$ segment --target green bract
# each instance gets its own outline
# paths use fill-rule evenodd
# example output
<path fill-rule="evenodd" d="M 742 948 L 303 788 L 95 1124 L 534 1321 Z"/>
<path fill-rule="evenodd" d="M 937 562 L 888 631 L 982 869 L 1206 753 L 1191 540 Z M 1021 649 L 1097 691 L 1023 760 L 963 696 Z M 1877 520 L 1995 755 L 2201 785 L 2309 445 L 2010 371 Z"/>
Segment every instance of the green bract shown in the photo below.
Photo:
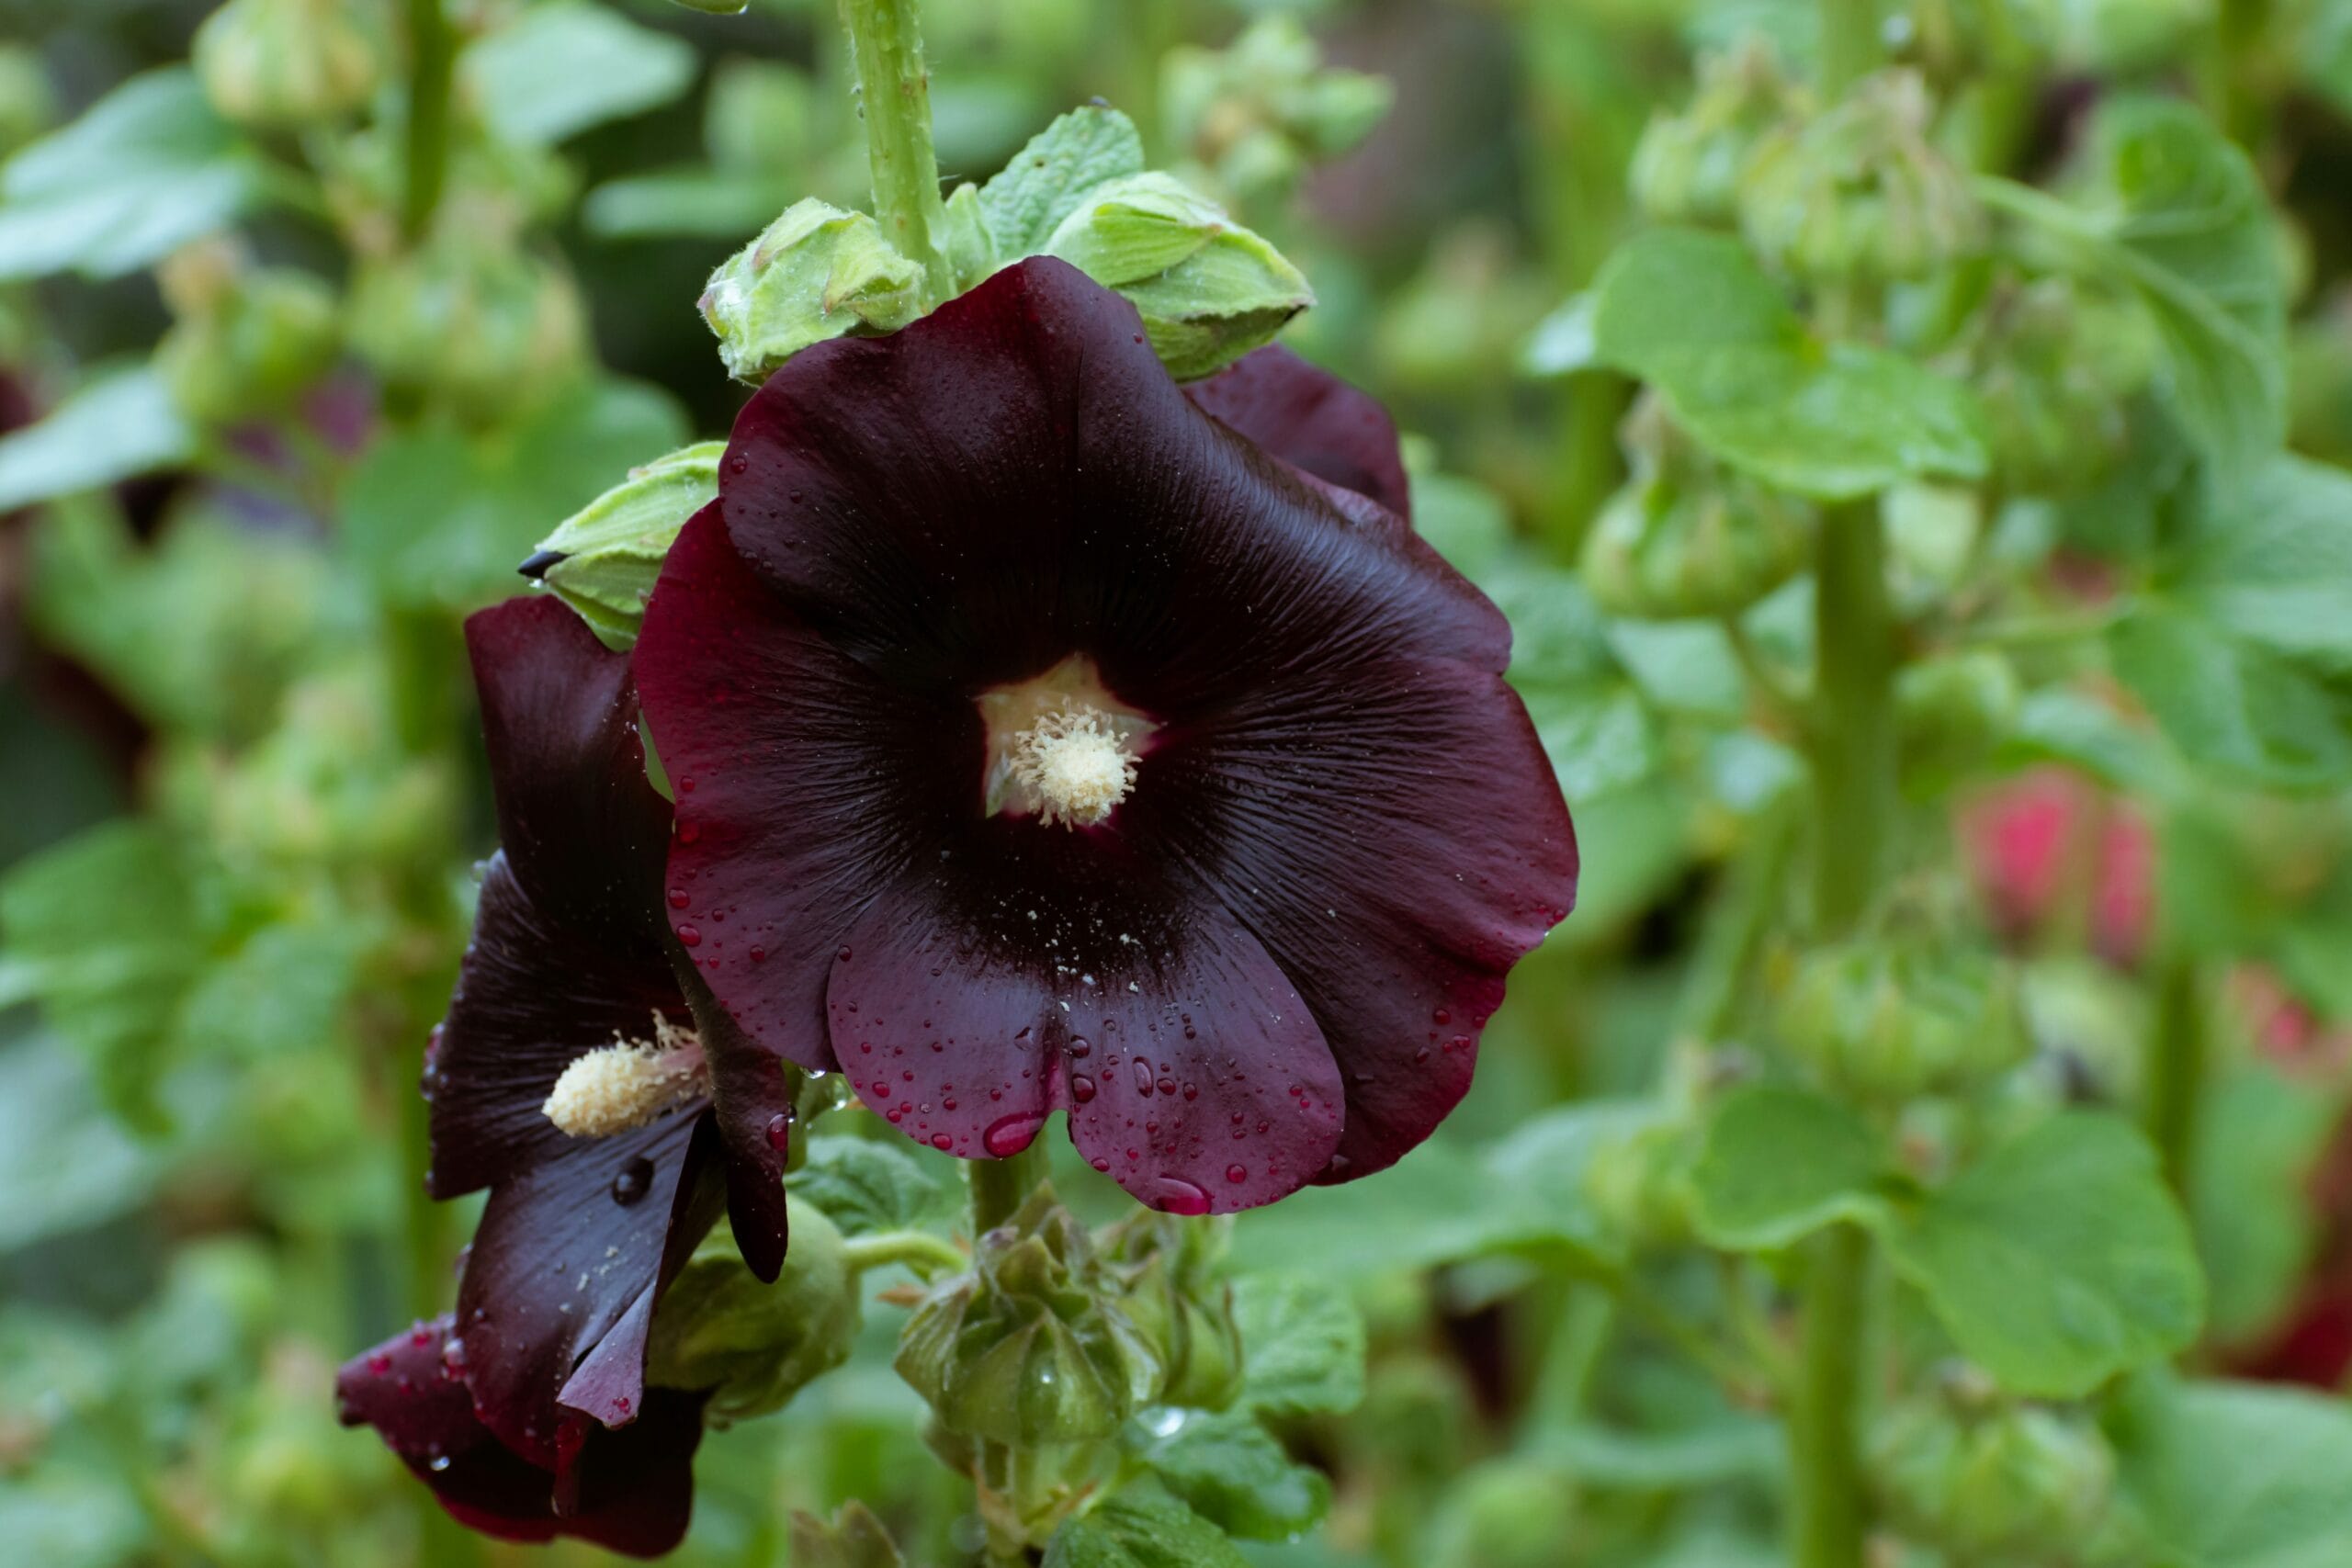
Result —
<path fill-rule="evenodd" d="M 1740 180 L 1761 141 L 1801 109 L 1804 95 L 1783 72 L 1775 51 L 1758 39 L 1749 38 L 1739 49 L 1704 62 L 1697 94 L 1683 111 L 1654 116 L 1634 150 L 1629 178 L 1634 196 L 1645 212 L 1660 221 L 1724 226 L 1736 220 Z"/>
<path fill-rule="evenodd" d="M 708 441 L 674 452 L 629 471 L 628 478 L 561 523 L 540 542 L 525 568 L 576 610 L 608 648 L 630 647 L 671 543 L 690 516 L 717 499 L 718 468 L 726 443 Z"/>
<path fill-rule="evenodd" d="M 1165 1376 L 1159 1359 L 1110 1291 L 1082 1226 L 1041 1185 L 1009 1224 L 978 1238 L 974 1271 L 938 1285 L 913 1312 L 894 1360 L 899 1372 L 928 1401 L 946 1431 L 971 1438 L 1032 1448 L 1109 1438 L 1151 1396 Z"/>
<path fill-rule="evenodd" d="M 1816 950 L 1804 957 L 1779 1010 L 1779 1032 L 1791 1051 L 1833 1084 L 1862 1098 L 1893 1101 L 1976 1084 L 2017 1064 L 2027 1048 L 2009 967 L 1992 956 L 1953 949 L 1941 940 L 1891 942 L 1871 940 Z"/>
<path fill-rule="evenodd" d="M 1314 301 L 1304 276 L 1261 237 L 1232 221 L 1222 209 L 1166 175 L 1147 172 L 1096 186 L 1045 241 L 1041 252 L 1068 261 L 1136 305 L 1155 351 L 1178 380 L 1204 377 L 1272 338 L 1282 324 Z"/>
<path fill-rule="evenodd" d="M 891 247 L 872 218 L 811 198 L 797 203 L 712 275 L 698 308 L 719 339 L 721 358 L 731 375 L 743 381 L 761 381 L 796 352 L 822 341 L 856 331 L 894 332 L 922 313 L 922 268 Z"/>
<path fill-rule="evenodd" d="M 648 1380 L 662 1386 L 711 1390 L 707 1414 L 721 1424 L 780 1410 L 801 1387 L 847 1360 L 862 1320 L 857 1276 L 848 1264 L 841 1233 L 814 1206 L 788 1198 L 791 1243 L 781 1274 L 772 1285 L 752 1275 L 725 1230 L 703 1243 L 669 1287 L 654 1320 L 649 1348 Z"/>
<path fill-rule="evenodd" d="M 566 268 L 514 248 L 450 231 L 410 254 L 369 261 L 356 272 L 346 304 L 345 331 L 350 345 L 388 384 L 409 394 L 440 399 L 468 418 L 487 423 L 509 416 L 578 378 L 590 351 L 584 304 Z"/>

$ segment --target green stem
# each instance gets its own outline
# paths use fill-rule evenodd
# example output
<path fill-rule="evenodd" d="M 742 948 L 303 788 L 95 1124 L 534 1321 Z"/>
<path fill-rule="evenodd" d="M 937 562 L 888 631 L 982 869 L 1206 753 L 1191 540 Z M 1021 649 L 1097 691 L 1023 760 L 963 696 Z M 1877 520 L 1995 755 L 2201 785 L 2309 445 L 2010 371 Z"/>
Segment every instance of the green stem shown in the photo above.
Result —
<path fill-rule="evenodd" d="M 972 1225 L 975 1237 L 1009 1221 L 1047 1174 L 1047 1163 L 1044 1148 L 1034 1141 L 1026 1149 L 1005 1158 L 974 1160 L 967 1164 Z"/>
<path fill-rule="evenodd" d="M 1893 619 L 1886 591 L 1883 532 L 1874 497 L 1829 506 L 1822 515 L 1817 549 L 1815 614 L 1817 664 L 1814 750 L 1815 918 L 1819 937 L 1845 936 L 1859 925 L 1879 889 L 1896 803 L 1896 736 L 1893 708 L 1895 652 Z"/>
<path fill-rule="evenodd" d="M 1886 585 L 1883 530 L 1874 498 L 1827 507 L 1822 517 L 1816 559 L 1816 700 L 1813 740 L 1815 940 L 1834 942 L 1862 925 L 1883 876 L 1897 801 L 1893 693 L 1896 649 Z M 1794 1568 L 1861 1568 L 1863 1506 L 1857 1434 L 1862 1371 L 1869 1337 L 1865 1297 L 1870 1261 L 1869 1237 L 1858 1228 L 1843 1224 L 1815 1243 L 1805 1285 L 1800 1361 L 1789 1420 L 1794 1489 L 1792 1516 Z"/>
<path fill-rule="evenodd" d="M 2161 958 L 2154 1035 L 2149 1057 L 2145 1112 L 2148 1133 L 2159 1154 L 2165 1176 L 2177 1195 L 2188 1201 L 2208 1053 L 2202 990 L 2196 962 L 2175 947 Z"/>
<path fill-rule="evenodd" d="M 868 150 L 875 216 L 897 249 L 923 268 L 932 302 L 945 299 L 953 288 L 946 263 L 935 242 L 944 216 L 934 150 L 917 0 L 840 0 L 840 14 L 850 41 Z"/>
<path fill-rule="evenodd" d="M 1857 1419 L 1865 1339 L 1864 1303 L 1869 1259 L 1868 1235 L 1857 1226 L 1842 1224 L 1815 1242 L 1807 1278 L 1800 1370 L 1789 1421 L 1794 1478 L 1792 1556 L 1795 1568 L 1860 1568 L 1863 1561 L 1863 1509 Z"/>
<path fill-rule="evenodd" d="M 897 1264 L 906 1265 L 927 1280 L 938 1274 L 962 1271 L 970 1260 L 950 1242 L 922 1231 L 903 1230 L 851 1238 L 844 1243 L 844 1258 L 851 1269 L 861 1272 Z"/>
<path fill-rule="evenodd" d="M 1818 49 L 1820 91 L 1824 102 L 1837 102 L 1854 83 L 1876 69 L 1882 59 L 1881 19 L 1877 0 L 1818 0 L 1817 8 L 1821 33 Z"/>
<path fill-rule="evenodd" d="M 443 0 L 407 0 L 406 11 L 410 62 L 405 170 L 401 216 L 403 234 L 413 243 L 428 231 L 442 199 L 448 166 L 450 96 L 458 49 L 458 36 L 447 21 Z"/>
<path fill-rule="evenodd" d="M 2209 113 L 2226 134 L 2250 153 L 2259 156 L 2267 132 L 2267 85 L 2259 79 L 2262 51 L 2269 20 L 2267 0 L 2218 0 L 2211 44 L 2200 53 L 2199 89 Z"/>

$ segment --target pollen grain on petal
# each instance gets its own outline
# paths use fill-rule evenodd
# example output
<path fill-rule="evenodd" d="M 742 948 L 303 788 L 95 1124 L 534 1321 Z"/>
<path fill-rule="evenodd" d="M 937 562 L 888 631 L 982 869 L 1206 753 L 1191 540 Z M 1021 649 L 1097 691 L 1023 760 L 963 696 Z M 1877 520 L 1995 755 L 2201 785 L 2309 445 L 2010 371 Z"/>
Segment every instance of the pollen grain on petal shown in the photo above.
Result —
<path fill-rule="evenodd" d="M 572 1137 L 604 1137 L 640 1128 L 707 1090 L 707 1074 L 699 1040 L 693 1030 L 676 1025 L 656 1012 L 652 1040 L 623 1040 L 589 1051 L 571 1063 L 560 1076 L 543 1105 L 543 1112 L 559 1130 Z"/>

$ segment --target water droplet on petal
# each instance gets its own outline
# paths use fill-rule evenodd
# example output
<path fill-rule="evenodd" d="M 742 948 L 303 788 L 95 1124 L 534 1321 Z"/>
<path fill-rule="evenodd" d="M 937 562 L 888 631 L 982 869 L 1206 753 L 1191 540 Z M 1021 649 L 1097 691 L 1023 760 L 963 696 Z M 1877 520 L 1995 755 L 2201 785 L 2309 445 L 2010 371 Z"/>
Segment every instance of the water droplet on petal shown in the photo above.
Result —
<path fill-rule="evenodd" d="M 615 1201 L 628 1207 L 641 1200 L 650 1189 L 654 1171 L 652 1161 L 640 1156 L 629 1163 L 614 1179 L 611 1185 L 611 1194 Z"/>
<path fill-rule="evenodd" d="M 1229 1182 L 1239 1184 L 1247 1179 L 1248 1172 L 1245 1167 L 1237 1163 L 1227 1167 L 1226 1174 Z"/>
<path fill-rule="evenodd" d="M 1159 1179 L 1155 1194 L 1159 1208 L 1167 1213 L 1187 1216 L 1205 1214 L 1212 1204 L 1208 1192 L 1193 1182 L 1180 1178 L 1164 1177 Z"/>
<path fill-rule="evenodd" d="M 1096 1096 L 1097 1087 L 1093 1079 L 1086 1075 L 1075 1075 L 1070 1081 L 1070 1089 L 1073 1100 L 1080 1105 L 1091 1102 Z"/>
<path fill-rule="evenodd" d="M 989 1156 L 1000 1158 L 1008 1157 L 1025 1149 L 1034 1139 L 1043 1123 L 1043 1117 L 1023 1113 L 1003 1118 L 989 1125 L 983 1134 L 983 1147 Z"/>

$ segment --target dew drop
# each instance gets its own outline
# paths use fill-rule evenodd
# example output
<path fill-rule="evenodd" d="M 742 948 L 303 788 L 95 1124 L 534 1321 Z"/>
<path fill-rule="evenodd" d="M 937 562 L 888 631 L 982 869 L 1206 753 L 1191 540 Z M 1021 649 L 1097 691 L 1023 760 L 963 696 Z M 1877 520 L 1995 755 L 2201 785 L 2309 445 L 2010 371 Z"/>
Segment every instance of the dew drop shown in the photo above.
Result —
<path fill-rule="evenodd" d="M 1229 1182 L 1238 1184 L 1246 1180 L 1248 1176 L 1247 1168 L 1236 1162 L 1227 1168 L 1226 1176 Z"/>
<path fill-rule="evenodd" d="M 701 942 L 701 933 L 695 925 L 682 923 L 675 927 L 675 934 L 682 944 L 689 948 L 696 946 Z"/>
<path fill-rule="evenodd" d="M 674 888 L 669 890 L 667 897 L 670 907 L 675 909 L 684 910 L 689 904 L 689 896 L 684 889 Z"/>
<path fill-rule="evenodd" d="M 1208 1192 L 1195 1183 L 1180 1178 L 1164 1177 L 1159 1179 L 1155 1195 L 1159 1208 L 1167 1213 L 1186 1216 L 1204 1215 L 1210 1210 L 1211 1201 Z"/>
<path fill-rule="evenodd" d="M 620 1205 L 628 1206 L 641 1200 L 650 1189 L 654 1171 L 650 1159 L 639 1156 L 629 1163 L 613 1180 L 610 1190 L 614 1201 Z"/>
<path fill-rule="evenodd" d="M 764 1135 L 770 1147 L 779 1153 L 788 1148 L 794 1119 L 790 1113 L 780 1112 L 772 1116 L 766 1125 Z"/>
<path fill-rule="evenodd" d="M 989 1156 L 1000 1158 L 1008 1157 L 1027 1148 L 1043 1124 L 1043 1117 L 1027 1114 L 1017 1114 L 1001 1119 L 988 1127 L 983 1134 L 983 1147 Z"/>
<path fill-rule="evenodd" d="M 933 1147 L 942 1152 L 947 1152 L 951 1147 L 954 1140 L 949 1134 L 941 1133 L 933 1135 L 930 1141 Z"/>
<path fill-rule="evenodd" d="M 1091 1077 L 1081 1074 L 1073 1076 L 1070 1081 L 1070 1089 L 1073 1100 L 1081 1105 L 1091 1102 L 1096 1097 L 1097 1086 Z"/>

